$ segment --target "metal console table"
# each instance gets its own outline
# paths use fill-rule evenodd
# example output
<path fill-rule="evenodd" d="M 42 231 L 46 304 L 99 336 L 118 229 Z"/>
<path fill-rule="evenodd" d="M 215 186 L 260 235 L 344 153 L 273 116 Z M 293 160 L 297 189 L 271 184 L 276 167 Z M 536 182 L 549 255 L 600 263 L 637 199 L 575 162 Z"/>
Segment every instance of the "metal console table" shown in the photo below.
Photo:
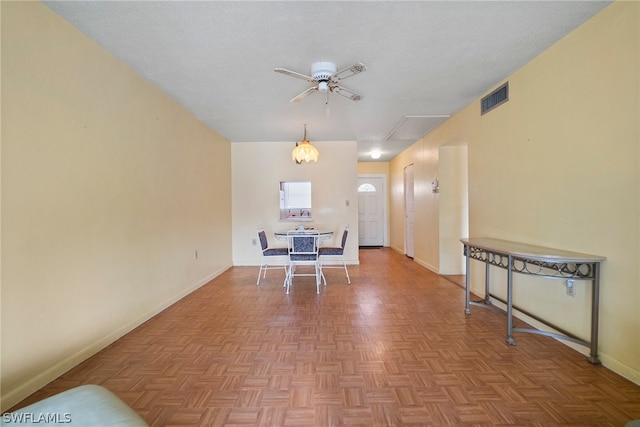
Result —
<path fill-rule="evenodd" d="M 490 266 L 496 266 L 507 270 L 507 335 L 506 340 L 509 345 L 516 345 L 512 332 L 522 332 L 535 333 L 571 341 L 590 348 L 589 363 L 600 364 L 598 357 L 598 328 L 600 263 L 606 259 L 605 257 L 548 248 L 490 238 L 460 239 L 464 246 L 464 254 L 466 258 L 466 279 L 465 283 L 466 295 L 465 314 L 471 314 L 470 305 L 485 306 L 491 305 L 491 298 L 500 299 L 490 294 Z M 534 316 L 530 316 L 560 332 L 558 333 L 529 328 L 514 327 L 513 316 L 513 272 L 556 279 L 575 280 L 592 280 L 591 327 L 590 341 L 583 340 Z M 470 297 L 470 262 L 471 258 L 485 263 L 485 296 L 483 300 L 472 301 Z"/>

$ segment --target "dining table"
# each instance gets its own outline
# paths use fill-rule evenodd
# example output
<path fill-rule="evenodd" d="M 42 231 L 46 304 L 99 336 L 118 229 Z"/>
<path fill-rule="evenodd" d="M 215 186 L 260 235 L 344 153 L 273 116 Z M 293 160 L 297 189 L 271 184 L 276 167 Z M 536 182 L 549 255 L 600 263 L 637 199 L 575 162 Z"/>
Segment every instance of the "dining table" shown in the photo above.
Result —
<path fill-rule="evenodd" d="M 298 228 L 294 229 L 274 232 L 274 235 L 277 240 L 286 241 L 289 233 L 294 232 L 302 235 L 312 233 L 318 233 L 318 241 L 321 242 L 331 239 L 333 235 L 333 231 L 311 228 L 307 228 L 301 229 Z"/>

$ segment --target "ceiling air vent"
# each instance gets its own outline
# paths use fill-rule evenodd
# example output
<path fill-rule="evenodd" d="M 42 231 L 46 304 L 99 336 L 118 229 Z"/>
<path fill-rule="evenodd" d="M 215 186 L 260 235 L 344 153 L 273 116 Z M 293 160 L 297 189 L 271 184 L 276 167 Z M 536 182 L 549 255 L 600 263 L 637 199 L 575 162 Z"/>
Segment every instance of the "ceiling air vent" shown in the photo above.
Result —
<path fill-rule="evenodd" d="M 486 96 L 481 99 L 481 114 L 484 114 L 491 110 L 508 101 L 508 81 L 501 86 Z"/>

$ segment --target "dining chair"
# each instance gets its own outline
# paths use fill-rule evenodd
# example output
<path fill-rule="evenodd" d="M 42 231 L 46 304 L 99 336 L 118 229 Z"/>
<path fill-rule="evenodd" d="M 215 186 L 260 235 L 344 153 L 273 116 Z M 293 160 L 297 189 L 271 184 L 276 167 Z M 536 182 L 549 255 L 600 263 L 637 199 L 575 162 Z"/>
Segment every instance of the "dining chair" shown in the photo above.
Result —
<path fill-rule="evenodd" d="M 344 252 L 347 240 L 348 234 L 348 226 L 343 233 L 340 247 L 319 247 L 319 253 L 320 267 L 321 271 L 326 268 L 344 268 L 348 284 L 351 284 L 350 279 L 346 263 L 344 256 Z M 322 261 L 328 258 L 336 260 L 341 262 L 342 265 L 337 264 L 333 264 L 325 265 Z M 326 279 L 323 273 L 322 278 L 326 286 Z"/>
<path fill-rule="evenodd" d="M 283 268 L 286 276 L 287 266 L 287 261 L 288 249 L 285 247 L 278 247 L 270 248 L 268 245 L 268 240 L 265 231 L 261 229 L 258 231 L 258 235 L 261 247 L 262 253 L 261 263 L 257 280 L 257 285 L 259 286 L 261 277 L 266 278 L 266 271 L 269 269 L 276 269 Z M 270 260 L 277 260 L 276 256 L 280 258 L 277 263 L 270 263 Z"/>
<path fill-rule="evenodd" d="M 320 287 L 322 280 L 322 272 L 320 267 L 318 251 L 319 251 L 318 245 L 319 233 L 316 231 L 291 231 L 287 233 L 288 251 L 289 262 L 284 285 L 286 289 L 286 294 L 289 294 L 294 277 L 299 276 L 311 276 L 316 278 L 316 291 L 320 294 Z M 314 267 L 314 273 L 302 272 L 296 272 L 296 267 L 305 265 Z"/>

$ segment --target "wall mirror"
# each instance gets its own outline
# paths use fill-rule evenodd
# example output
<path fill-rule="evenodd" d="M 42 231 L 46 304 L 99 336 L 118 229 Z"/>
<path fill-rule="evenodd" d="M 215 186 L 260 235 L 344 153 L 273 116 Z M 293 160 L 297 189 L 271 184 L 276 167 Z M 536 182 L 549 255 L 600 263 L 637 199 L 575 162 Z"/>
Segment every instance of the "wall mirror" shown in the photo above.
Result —
<path fill-rule="evenodd" d="M 312 221 L 311 185 L 311 181 L 284 181 L 280 183 L 279 198 L 280 196 L 280 220 L 287 221 Z"/>

